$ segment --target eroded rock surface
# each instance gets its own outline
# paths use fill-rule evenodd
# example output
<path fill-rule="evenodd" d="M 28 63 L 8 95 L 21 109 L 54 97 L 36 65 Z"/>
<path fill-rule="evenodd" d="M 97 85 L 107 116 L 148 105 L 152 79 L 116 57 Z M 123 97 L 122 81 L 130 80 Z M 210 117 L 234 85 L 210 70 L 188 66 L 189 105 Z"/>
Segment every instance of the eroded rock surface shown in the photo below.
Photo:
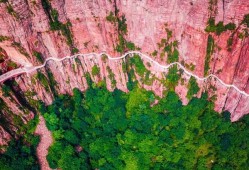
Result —
<path fill-rule="evenodd" d="M 120 1 L 116 0 L 68 0 L 64 1 L 56 0 L 51 1 L 31 0 L 10 0 L 6 3 L 0 3 L 0 37 L 7 37 L 0 41 L 0 48 L 6 56 L 4 60 L 11 60 L 16 63 L 16 67 L 39 65 L 48 57 L 56 57 L 60 58 L 78 53 L 100 52 L 104 51 L 115 56 L 121 55 L 115 49 L 119 41 L 118 23 L 113 23 L 105 19 L 111 12 L 120 18 L 124 15 L 127 26 L 127 34 L 123 35 L 126 41 L 133 42 L 142 52 L 147 54 L 160 63 L 166 65 L 168 54 L 163 54 L 159 44 L 165 39 L 178 42 L 179 60 L 182 63 L 198 76 L 203 77 L 205 73 L 205 61 L 209 68 L 206 73 L 216 75 L 226 83 L 232 84 L 249 93 L 249 47 L 248 28 L 243 22 L 244 16 L 249 13 L 249 0 L 218 1 L 200 0 L 196 1 L 182 0 L 149 1 L 125 0 Z M 109 90 L 114 89 L 109 73 L 114 73 L 117 88 L 128 92 L 126 85 L 128 78 L 122 66 L 125 60 L 116 61 L 104 60 L 93 56 L 89 58 L 68 59 L 62 62 L 49 62 L 46 67 L 38 71 L 45 75 L 46 81 L 51 82 L 50 74 L 57 83 L 51 86 L 36 78 L 38 73 L 26 74 L 14 78 L 25 99 L 30 102 L 34 100 L 41 100 L 49 105 L 53 100 L 55 91 L 59 93 L 67 93 L 72 94 L 72 88 L 78 88 L 83 91 L 87 88 L 86 73 L 89 72 L 96 83 L 105 78 Z M 215 80 L 204 82 L 198 81 L 200 88 L 198 96 L 204 91 L 208 91 L 210 96 L 216 95 L 215 106 L 216 111 L 227 110 L 231 112 L 231 120 L 235 121 L 249 112 L 249 98 L 223 86 Z M 206 32 L 207 24 L 212 17 L 217 25 L 221 20 L 224 25 L 233 22 L 237 29 L 224 31 L 219 35 L 214 32 Z M 32 112 L 25 114 L 23 109 L 18 107 L 21 103 L 15 99 L 15 95 L 11 94 L 7 97 L 1 94 L 1 97 L 9 111 L 22 115 L 33 114 Z M 186 97 L 189 76 L 182 75 L 183 81 L 176 87 L 176 91 L 185 105 L 189 101 Z M 166 88 L 158 79 L 153 79 L 153 83 L 147 84 L 140 83 L 142 87 L 154 91 L 157 95 L 161 96 Z M 151 74 L 158 78 L 165 77 L 163 71 L 155 66 L 146 67 L 151 70 Z M 208 63 L 207 60 L 208 37 L 212 36 L 214 42 Z M 99 75 L 92 75 L 92 68 L 96 64 L 100 69 Z M 1 133 L 2 139 L 9 135 Z M 60 28 L 56 28 L 53 24 L 59 24 Z M 173 31 L 170 36 L 168 30 Z M 1 64 L 1 71 L 5 65 Z M 47 2 L 49 7 L 45 7 Z M 124 52 L 130 50 L 126 48 Z M 144 61 L 145 65 L 149 61 Z"/>

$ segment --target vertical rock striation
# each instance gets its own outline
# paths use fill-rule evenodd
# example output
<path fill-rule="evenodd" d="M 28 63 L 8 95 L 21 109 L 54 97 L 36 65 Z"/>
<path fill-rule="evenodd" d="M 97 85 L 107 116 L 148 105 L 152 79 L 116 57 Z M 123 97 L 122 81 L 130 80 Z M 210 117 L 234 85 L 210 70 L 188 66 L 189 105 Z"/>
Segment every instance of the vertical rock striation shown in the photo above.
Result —
<path fill-rule="evenodd" d="M 63 0 L 41 0 L 9 0 L 0 4 L 0 51 L 5 57 L 0 58 L 2 72 L 6 72 L 4 63 L 8 60 L 16 63 L 16 67 L 39 65 L 48 57 L 55 57 L 59 58 L 77 53 L 100 52 L 104 51 L 115 56 L 121 55 L 116 48 L 121 39 L 120 30 L 126 25 L 128 30 L 123 36 L 126 42 L 133 42 L 136 48 L 147 54 L 160 63 L 166 65 L 169 55 L 165 53 L 160 45 L 165 40 L 175 41 L 179 54 L 179 61 L 197 75 L 201 77 L 206 74 L 214 74 L 228 84 L 232 84 L 249 93 L 249 61 L 249 49 L 248 26 L 244 20 L 245 15 L 249 13 L 249 0 L 232 0 L 228 1 L 214 0 L 201 0 L 197 1 L 181 0 L 168 0 L 162 1 L 144 0 L 140 1 L 134 0 Z M 87 87 L 86 73 L 90 73 L 91 77 L 96 83 L 105 79 L 109 90 L 114 89 L 113 85 L 124 91 L 128 91 L 126 84 L 128 76 L 124 68 L 125 59 L 117 61 L 106 60 L 92 56 L 88 58 L 69 59 L 59 62 L 49 61 L 45 68 L 31 74 L 18 76 L 14 80 L 28 101 L 41 100 L 48 104 L 51 103 L 56 93 L 67 93 L 72 94 L 72 88 L 78 88 L 84 91 Z M 213 79 L 206 82 L 198 82 L 201 89 L 197 95 L 198 97 L 204 91 L 209 91 L 210 97 L 216 95 L 215 106 L 216 111 L 227 110 L 231 112 L 231 120 L 236 121 L 245 114 L 249 113 L 249 99 L 236 92 L 235 90 L 226 88 Z M 150 77 L 153 83 L 147 84 L 140 82 L 144 88 L 155 91 L 156 95 L 162 95 L 166 88 L 160 80 L 165 77 L 163 70 L 152 65 L 146 67 L 152 71 Z M 188 90 L 187 85 L 190 77 L 182 74 L 183 81 L 176 86 L 176 91 L 185 104 L 189 101 L 186 96 Z M 11 100 L 16 95 L 5 96 L 1 94 L 1 99 L 6 103 L 5 113 L 7 108 L 14 113 L 24 113 L 18 108 L 19 100 Z M 214 19 L 214 26 L 218 26 L 221 21 L 223 26 L 231 23 L 235 24 L 236 28 L 219 31 L 206 31 L 210 19 Z M 94 76 L 91 69 L 96 65 L 100 69 L 99 74 Z M 111 15 L 111 11 L 114 15 L 113 21 L 108 21 L 106 17 Z M 0 138 L 8 138 L 6 133 L 0 133 Z M 121 18 L 124 15 L 124 20 L 117 21 L 117 17 Z M 25 112 L 34 112 L 29 109 Z M 146 66 L 148 61 L 143 61 Z M 126 47 L 123 51 L 129 51 Z"/>

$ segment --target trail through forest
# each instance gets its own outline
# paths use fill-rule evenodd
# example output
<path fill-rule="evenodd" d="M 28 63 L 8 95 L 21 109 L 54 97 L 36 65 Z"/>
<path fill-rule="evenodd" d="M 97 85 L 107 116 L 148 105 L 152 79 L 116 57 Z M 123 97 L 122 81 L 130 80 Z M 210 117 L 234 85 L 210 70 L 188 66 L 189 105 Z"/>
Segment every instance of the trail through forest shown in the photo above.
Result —
<path fill-rule="evenodd" d="M 39 124 L 38 124 L 36 129 L 35 134 L 40 136 L 40 143 L 38 145 L 37 150 L 36 148 L 37 155 L 39 162 L 41 170 L 50 170 L 49 165 L 47 161 L 46 157 L 48 153 L 48 149 L 52 143 L 53 141 L 52 137 L 52 133 L 47 129 L 46 124 L 44 119 L 40 114 L 39 119 Z"/>

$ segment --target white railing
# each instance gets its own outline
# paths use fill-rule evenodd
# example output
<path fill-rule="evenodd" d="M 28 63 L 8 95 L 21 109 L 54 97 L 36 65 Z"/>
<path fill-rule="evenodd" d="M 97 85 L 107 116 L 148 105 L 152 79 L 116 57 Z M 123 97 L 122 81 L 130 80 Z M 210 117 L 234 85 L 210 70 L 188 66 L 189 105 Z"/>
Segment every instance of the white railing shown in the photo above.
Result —
<path fill-rule="evenodd" d="M 170 67 L 174 65 L 178 65 L 187 75 L 195 77 L 198 80 L 204 81 L 212 77 L 219 81 L 222 85 L 229 88 L 233 88 L 238 92 L 241 94 L 246 96 L 249 97 L 249 94 L 242 90 L 241 90 L 236 86 L 232 84 L 228 84 L 224 82 L 217 76 L 213 74 L 203 77 L 200 77 L 189 71 L 180 63 L 178 62 L 174 62 L 170 64 L 166 65 L 162 65 L 160 64 L 156 61 L 152 59 L 148 56 L 138 51 L 132 51 L 128 52 L 119 57 L 112 57 L 108 54 L 104 52 L 100 53 L 92 53 L 82 54 L 78 54 L 71 56 L 67 56 L 62 58 L 58 58 L 52 57 L 47 58 L 43 64 L 39 66 L 28 67 L 20 68 L 10 71 L 0 76 L 0 83 L 14 76 L 19 75 L 25 73 L 29 73 L 41 68 L 43 68 L 47 63 L 47 62 L 51 60 L 59 62 L 64 61 L 62 60 L 78 57 L 84 57 L 95 56 L 100 57 L 104 55 L 108 57 L 109 60 L 117 60 L 125 58 L 127 56 L 129 56 L 129 54 L 136 54 L 140 56 L 141 58 L 145 58 L 150 61 L 162 68 L 164 69 L 168 69 Z"/>

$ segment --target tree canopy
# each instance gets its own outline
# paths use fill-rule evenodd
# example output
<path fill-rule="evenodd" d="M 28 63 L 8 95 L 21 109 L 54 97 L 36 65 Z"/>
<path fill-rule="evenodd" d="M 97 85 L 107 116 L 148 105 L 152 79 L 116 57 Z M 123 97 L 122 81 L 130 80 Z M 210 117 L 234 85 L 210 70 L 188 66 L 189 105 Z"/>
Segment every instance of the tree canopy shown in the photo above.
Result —
<path fill-rule="evenodd" d="M 83 95 L 79 90 L 75 89 L 72 97 L 65 95 L 61 95 L 49 106 L 42 110 L 42 115 L 43 113 L 48 127 L 53 133 L 54 141 L 53 145 L 49 148 L 48 161 L 51 168 L 72 169 L 127 169 L 131 170 L 142 169 L 246 169 L 249 165 L 248 157 L 249 149 L 248 141 L 249 133 L 247 128 L 249 120 L 247 116 L 239 122 L 231 123 L 226 112 L 220 115 L 213 111 L 213 103 L 209 102 L 206 93 L 199 99 L 193 97 L 187 106 L 183 106 L 177 95 L 173 92 L 169 91 L 166 96 L 161 99 L 155 96 L 152 92 L 143 90 L 135 85 L 129 93 L 125 93 L 115 89 L 113 92 L 109 92 L 105 87 L 91 86 Z M 155 100 L 159 100 L 157 104 L 151 107 Z"/>

